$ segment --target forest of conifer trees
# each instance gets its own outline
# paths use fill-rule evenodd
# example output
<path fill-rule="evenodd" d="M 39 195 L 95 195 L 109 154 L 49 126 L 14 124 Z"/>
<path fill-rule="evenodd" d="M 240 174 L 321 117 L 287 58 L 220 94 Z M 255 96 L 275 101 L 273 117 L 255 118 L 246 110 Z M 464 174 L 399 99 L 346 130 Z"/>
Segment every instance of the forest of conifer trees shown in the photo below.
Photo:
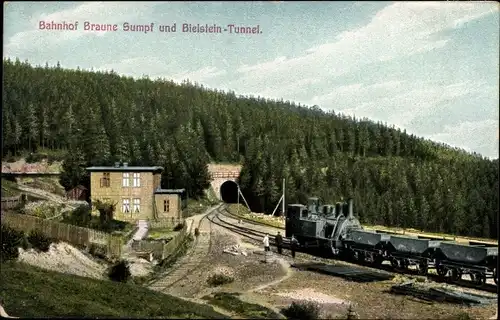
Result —
<path fill-rule="evenodd" d="M 62 182 L 66 190 L 79 184 L 89 185 L 89 178 L 84 168 L 91 165 L 109 165 L 116 161 L 125 161 L 132 165 L 160 165 L 166 168 L 161 181 L 164 188 L 186 188 L 190 197 L 199 197 L 209 185 L 208 162 L 239 162 L 243 164 L 239 183 L 254 211 L 272 211 L 281 195 L 281 181 L 285 177 L 287 203 L 304 202 L 308 196 L 318 195 L 326 202 L 335 202 L 353 196 L 357 213 L 363 223 L 415 228 L 432 232 L 441 232 L 498 239 L 498 160 L 489 160 L 478 155 L 423 139 L 384 124 L 323 111 L 316 106 L 310 108 L 285 101 L 274 101 L 259 97 L 241 97 L 232 92 L 227 93 L 206 89 L 201 86 L 187 82 L 180 84 L 165 80 L 135 79 L 120 76 L 113 72 L 99 73 L 55 67 L 35 67 L 26 62 L 3 59 L 4 77 L 2 118 L 3 160 L 43 149 L 64 153 Z"/>

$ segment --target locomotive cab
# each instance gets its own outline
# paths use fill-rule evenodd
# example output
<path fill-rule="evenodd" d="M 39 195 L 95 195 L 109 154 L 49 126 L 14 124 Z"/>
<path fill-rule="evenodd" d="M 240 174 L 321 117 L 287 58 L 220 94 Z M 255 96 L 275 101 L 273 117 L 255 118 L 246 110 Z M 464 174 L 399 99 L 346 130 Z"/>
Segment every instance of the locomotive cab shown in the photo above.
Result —
<path fill-rule="evenodd" d="M 307 218 L 308 214 L 308 211 L 304 205 L 298 204 L 292 204 L 288 206 L 286 215 L 285 236 L 288 238 L 295 234 L 296 235 L 301 234 L 301 229 L 300 218 Z"/>
<path fill-rule="evenodd" d="M 311 197 L 308 199 L 308 203 L 307 207 L 308 211 L 312 214 L 319 214 L 320 201 L 319 198 L 315 197 Z"/>

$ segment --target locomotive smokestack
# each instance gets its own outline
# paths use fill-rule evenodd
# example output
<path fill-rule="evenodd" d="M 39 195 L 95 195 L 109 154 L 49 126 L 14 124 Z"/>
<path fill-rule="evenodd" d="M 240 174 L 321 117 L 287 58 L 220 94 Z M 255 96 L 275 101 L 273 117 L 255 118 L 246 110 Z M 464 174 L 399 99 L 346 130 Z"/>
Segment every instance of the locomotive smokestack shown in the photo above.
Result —
<path fill-rule="evenodd" d="M 340 216 L 338 215 L 342 214 L 342 206 L 340 202 L 337 202 L 335 206 L 335 212 L 336 216 Z"/>
<path fill-rule="evenodd" d="M 348 211 L 348 216 L 349 218 L 353 218 L 353 200 L 351 197 L 348 201 L 348 208 L 349 206 L 348 210 L 349 212 Z"/>

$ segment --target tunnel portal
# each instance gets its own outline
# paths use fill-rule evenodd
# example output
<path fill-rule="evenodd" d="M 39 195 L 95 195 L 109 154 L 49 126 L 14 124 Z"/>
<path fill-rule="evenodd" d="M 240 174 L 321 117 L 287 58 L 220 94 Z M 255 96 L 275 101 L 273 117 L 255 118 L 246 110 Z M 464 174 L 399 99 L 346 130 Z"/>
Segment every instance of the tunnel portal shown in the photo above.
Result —
<path fill-rule="evenodd" d="M 230 180 L 225 182 L 221 185 L 220 190 L 221 200 L 227 203 L 237 203 L 238 199 L 238 186 L 236 182 Z"/>

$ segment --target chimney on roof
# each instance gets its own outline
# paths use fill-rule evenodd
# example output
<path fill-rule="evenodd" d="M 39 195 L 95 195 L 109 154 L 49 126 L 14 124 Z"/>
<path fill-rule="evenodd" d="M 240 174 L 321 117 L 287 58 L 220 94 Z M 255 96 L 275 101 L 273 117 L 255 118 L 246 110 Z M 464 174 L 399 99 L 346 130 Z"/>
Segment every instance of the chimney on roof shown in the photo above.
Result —
<path fill-rule="evenodd" d="M 123 167 L 128 167 L 128 163 L 126 162 L 124 162 L 123 165 Z"/>
<path fill-rule="evenodd" d="M 120 167 L 120 162 L 115 162 L 115 167 L 118 168 Z"/>

